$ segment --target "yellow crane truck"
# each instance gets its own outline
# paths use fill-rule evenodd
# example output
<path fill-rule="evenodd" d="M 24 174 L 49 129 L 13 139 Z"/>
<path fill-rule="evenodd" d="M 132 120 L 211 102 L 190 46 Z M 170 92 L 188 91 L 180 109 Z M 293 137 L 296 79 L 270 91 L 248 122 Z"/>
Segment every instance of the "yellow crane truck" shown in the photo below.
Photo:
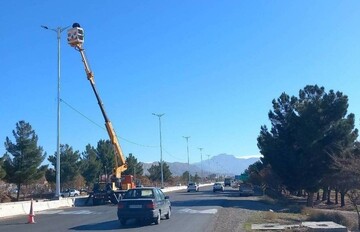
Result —
<path fill-rule="evenodd" d="M 71 29 L 67 30 L 67 38 L 68 44 L 76 50 L 80 52 L 85 69 L 86 74 L 97 100 L 102 114 L 105 121 L 105 126 L 111 142 L 114 148 L 115 158 L 115 165 L 113 169 L 111 177 L 106 180 L 106 182 L 100 182 L 95 184 L 91 196 L 93 199 L 93 204 L 96 205 L 104 203 L 107 201 L 110 201 L 115 204 L 118 202 L 124 192 L 131 188 L 135 187 L 133 176 L 129 175 L 125 175 L 121 176 L 123 171 L 127 170 L 127 165 L 121 147 L 119 143 L 114 129 L 111 122 L 108 117 L 105 111 L 104 106 L 97 91 L 95 86 L 94 75 L 89 66 L 84 50 L 83 46 L 84 40 L 84 31 L 78 23 L 74 23 Z"/>

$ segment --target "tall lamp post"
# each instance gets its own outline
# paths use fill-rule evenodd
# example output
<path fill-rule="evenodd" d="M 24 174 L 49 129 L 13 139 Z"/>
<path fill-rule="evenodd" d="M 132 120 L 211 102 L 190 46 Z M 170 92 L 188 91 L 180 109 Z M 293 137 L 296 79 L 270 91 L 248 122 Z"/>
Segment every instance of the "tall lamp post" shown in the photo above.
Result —
<path fill-rule="evenodd" d="M 165 187 L 164 186 L 164 182 L 163 184 L 164 181 L 163 170 L 163 166 L 162 149 L 162 142 L 161 125 L 161 118 L 164 114 L 165 113 L 159 114 L 152 113 L 153 115 L 158 117 L 159 119 L 159 123 L 160 139 L 160 160 L 161 176 L 161 188 Z"/>
<path fill-rule="evenodd" d="M 189 153 L 188 138 L 189 140 L 190 136 L 183 136 L 184 139 L 185 137 L 187 144 L 187 152 L 188 166 L 188 182 L 190 182 L 190 170 L 189 157 Z"/>
<path fill-rule="evenodd" d="M 42 28 L 53 31 L 57 33 L 57 38 L 58 44 L 57 48 L 58 52 L 57 56 L 58 64 L 58 70 L 57 97 L 57 147 L 56 166 L 56 188 L 55 197 L 59 198 L 60 196 L 60 49 L 61 33 L 69 27 L 70 26 L 64 27 L 50 28 L 46 26 L 42 25 L 41 26 Z"/>
<path fill-rule="evenodd" d="M 203 164 L 202 156 L 202 152 L 203 148 L 197 148 L 200 150 L 201 158 L 201 181 L 203 178 L 203 167 L 202 164 L 203 166 L 202 162 Z"/>

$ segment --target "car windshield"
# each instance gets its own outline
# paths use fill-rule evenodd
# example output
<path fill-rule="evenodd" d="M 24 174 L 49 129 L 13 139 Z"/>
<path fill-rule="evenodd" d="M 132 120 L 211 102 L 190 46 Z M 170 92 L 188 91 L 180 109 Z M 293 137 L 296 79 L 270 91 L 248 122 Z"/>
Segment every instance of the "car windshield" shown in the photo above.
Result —
<path fill-rule="evenodd" d="M 144 198 L 153 198 L 154 196 L 152 189 L 130 189 L 132 190 L 128 190 L 124 196 L 124 199 Z"/>

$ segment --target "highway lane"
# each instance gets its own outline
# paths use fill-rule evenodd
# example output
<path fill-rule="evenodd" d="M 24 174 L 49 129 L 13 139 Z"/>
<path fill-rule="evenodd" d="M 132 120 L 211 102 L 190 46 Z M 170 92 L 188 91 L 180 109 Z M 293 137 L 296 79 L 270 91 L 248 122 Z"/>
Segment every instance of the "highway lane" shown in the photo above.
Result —
<path fill-rule="evenodd" d="M 199 192 L 192 192 L 188 193 L 184 190 L 175 192 L 167 193 L 172 203 L 172 217 L 168 220 L 162 220 L 159 225 L 139 225 L 133 221 L 129 221 L 127 225 L 121 226 L 117 219 L 116 212 L 116 206 L 112 205 L 94 206 L 79 207 L 44 211 L 36 213 L 35 220 L 36 224 L 27 224 L 27 216 L 15 217 L 14 218 L 0 219 L 0 231 L 18 232 L 33 231 L 90 231 L 153 231 L 155 230 L 160 232 L 171 231 L 212 231 L 214 224 L 214 219 L 216 214 L 220 208 L 227 204 L 228 198 L 237 196 L 237 190 L 227 188 L 223 194 L 219 192 L 215 193 L 212 192 L 212 186 L 208 187 L 202 187 Z"/>

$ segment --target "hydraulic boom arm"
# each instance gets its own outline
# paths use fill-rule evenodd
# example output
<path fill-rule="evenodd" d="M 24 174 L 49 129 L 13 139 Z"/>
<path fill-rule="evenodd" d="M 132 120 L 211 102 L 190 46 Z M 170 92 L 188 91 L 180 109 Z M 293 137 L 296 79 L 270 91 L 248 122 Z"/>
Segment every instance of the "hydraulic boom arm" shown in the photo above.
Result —
<path fill-rule="evenodd" d="M 86 74 L 98 102 L 101 111 L 105 121 L 105 125 L 111 142 L 113 146 L 116 155 L 115 160 L 115 166 L 113 170 L 113 175 L 117 178 L 121 178 L 121 173 L 127 169 L 127 167 L 123 153 L 121 147 L 119 143 L 114 129 L 105 111 L 104 106 L 98 93 L 95 86 L 94 75 L 90 68 L 83 48 L 84 36 L 84 32 L 80 25 L 74 22 L 73 28 L 68 30 L 68 43 L 78 51 L 80 52 L 85 69 Z"/>

